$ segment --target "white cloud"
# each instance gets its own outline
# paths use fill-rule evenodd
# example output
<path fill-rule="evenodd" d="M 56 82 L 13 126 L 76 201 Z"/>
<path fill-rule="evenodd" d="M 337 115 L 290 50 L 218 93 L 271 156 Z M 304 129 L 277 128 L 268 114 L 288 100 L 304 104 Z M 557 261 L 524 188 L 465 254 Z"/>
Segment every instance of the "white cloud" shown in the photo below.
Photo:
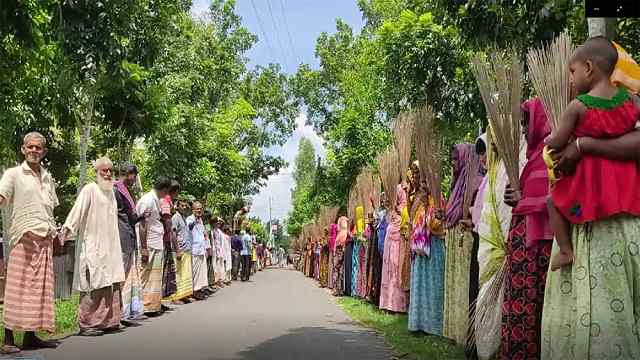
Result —
<path fill-rule="evenodd" d="M 261 192 L 252 199 L 252 205 L 250 215 L 259 217 L 264 221 L 268 221 L 269 217 L 269 200 L 271 197 L 271 214 L 273 219 L 282 219 L 287 216 L 292 207 L 291 200 L 291 191 L 295 185 L 292 174 L 293 170 L 293 165 L 297 152 L 300 139 L 305 138 L 309 139 L 314 146 L 317 156 L 325 157 L 326 151 L 323 144 L 323 140 L 314 130 L 312 126 L 306 125 L 306 114 L 300 113 L 296 118 L 296 129 L 287 142 L 281 147 L 276 147 L 268 149 L 268 153 L 281 156 L 288 162 L 289 166 L 267 180 L 267 184 L 262 188 Z"/>

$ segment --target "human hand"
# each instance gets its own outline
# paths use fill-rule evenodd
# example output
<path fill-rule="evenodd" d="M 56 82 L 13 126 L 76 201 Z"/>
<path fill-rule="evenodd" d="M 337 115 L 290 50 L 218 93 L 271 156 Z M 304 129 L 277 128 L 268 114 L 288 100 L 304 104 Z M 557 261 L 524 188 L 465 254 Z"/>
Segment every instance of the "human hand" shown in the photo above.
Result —
<path fill-rule="evenodd" d="M 149 253 L 148 249 L 144 248 L 142 249 L 141 250 L 141 261 L 143 265 L 147 265 L 149 260 Z"/>
<path fill-rule="evenodd" d="M 576 142 L 571 142 L 563 149 L 559 151 L 555 151 L 551 154 L 552 158 L 556 164 L 556 169 L 564 175 L 572 175 L 575 171 L 576 165 L 581 159 L 582 155 L 578 149 Z"/>
<path fill-rule="evenodd" d="M 464 231 L 471 231 L 473 228 L 473 224 L 471 220 L 469 219 L 464 219 L 460 221 L 461 226 L 462 226 Z"/>
<path fill-rule="evenodd" d="M 504 196 L 504 201 L 508 206 L 513 207 L 517 206 L 517 205 L 521 198 L 521 194 L 519 190 L 518 192 L 509 185 L 507 185 L 506 188 Z"/>

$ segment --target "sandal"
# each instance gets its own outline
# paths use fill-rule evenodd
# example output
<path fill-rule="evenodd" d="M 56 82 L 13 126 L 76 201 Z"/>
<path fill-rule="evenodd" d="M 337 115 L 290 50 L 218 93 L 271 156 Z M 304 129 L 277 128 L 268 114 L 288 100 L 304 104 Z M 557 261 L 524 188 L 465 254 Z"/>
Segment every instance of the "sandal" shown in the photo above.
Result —
<path fill-rule="evenodd" d="M 26 341 L 23 342 L 22 350 L 50 349 L 58 348 L 59 342 L 55 341 L 48 341 L 42 340 L 36 337 L 33 338 L 33 339 Z"/>
<path fill-rule="evenodd" d="M 78 336 L 92 337 L 101 336 L 104 334 L 104 331 L 95 329 L 84 329 L 79 332 Z"/>
<path fill-rule="evenodd" d="M 22 350 L 18 347 L 14 345 L 10 345 L 4 344 L 0 349 L 0 353 L 4 354 L 5 355 L 20 353 L 21 351 Z"/>

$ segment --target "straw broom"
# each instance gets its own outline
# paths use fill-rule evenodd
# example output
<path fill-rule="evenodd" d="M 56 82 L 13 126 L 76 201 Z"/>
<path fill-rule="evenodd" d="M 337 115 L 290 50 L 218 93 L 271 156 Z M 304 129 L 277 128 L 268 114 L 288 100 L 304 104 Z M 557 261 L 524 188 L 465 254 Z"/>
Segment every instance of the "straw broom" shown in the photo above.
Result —
<path fill-rule="evenodd" d="M 365 168 L 358 177 L 357 179 L 359 195 L 359 200 L 364 209 L 365 216 L 372 212 L 372 207 L 370 199 L 370 194 L 372 190 L 373 184 L 373 180 L 371 175 L 371 171 L 367 168 Z"/>
<path fill-rule="evenodd" d="M 474 196 L 477 189 L 476 183 L 477 183 L 479 167 L 480 160 L 478 155 L 475 150 L 468 153 L 467 164 L 466 185 L 465 192 L 463 198 L 463 218 L 466 219 L 470 218 L 470 207 L 474 199 Z"/>
<path fill-rule="evenodd" d="M 347 215 L 350 220 L 355 220 L 355 206 L 356 208 L 358 194 L 357 193 L 357 188 L 356 184 L 354 184 L 351 189 L 349 193 Z"/>
<path fill-rule="evenodd" d="M 527 55 L 527 62 L 531 79 L 536 92 L 540 98 L 544 106 L 544 110 L 552 129 L 555 130 L 559 124 L 562 114 L 571 100 L 571 87 L 569 75 L 569 65 L 574 49 L 571 38 L 567 32 L 563 32 L 550 44 L 537 49 L 531 49 Z"/>
<path fill-rule="evenodd" d="M 498 50 L 492 50 L 488 59 L 479 54 L 472 58 L 472 69 L 480 90 L 486 110 L 489 122 L 494 132 L 494 139 L 499 155 L 504 162 L 508 177 L 511 185 L 515 190 L 519 190 L 519 150 L 521 131 L 520 132 L 521 111 L 523 67 L 514 49 L 505 52 Z"/>
<path fill-rule="evenodd" d="M 397 119 L 393 132 L 394 138 L 394 143 L 398 153 L 399 162 L 401 173 L 401 178 L 403 182 L 406 181 L 406 169 L 408 168 L 411 156 L 411 150 L 414 127 L 414 115 L 411 113 L 401 113 Z"/>
<path fill-rule="evenodd" d="M 378 162 L 381 180 L 386 193 L 388 201 L 387 210 L 394 210 L 397 200 L 397 185 L 399 184 L 400 180 L 399 156 L 395 146 L 392 146 L 378 157 Z"/>
<path fill-rule="evenodd" d="M 416 153 L 419 163 L 419 167 L 422 179 L 426 182 L 428 187 L 437 207 L 439 207 L 441 195 L 442 153 L 441 147 L 435 127 L 435 118 L 433 110 L 429 104 L 426 104 L 416 112 L 416 130 L 415 135 L 416 149 Z"/>
<path fill-rule="evenodd" d="M 502 318 L 502 307 L 504 292 L 504 283 L 506 276 L 506 265 L 504 262 L 502 267 L 482 286 L 475 302 L 475 311 L 472 315 L 469 325 L 471 331 L 468 331 L 469 337 L 467 342 L 469 350 L 472 350 L 471 345 L 475 343 L 479 359 L 492 359 L 494 355 L 498 352 L 500 346 Z"/>

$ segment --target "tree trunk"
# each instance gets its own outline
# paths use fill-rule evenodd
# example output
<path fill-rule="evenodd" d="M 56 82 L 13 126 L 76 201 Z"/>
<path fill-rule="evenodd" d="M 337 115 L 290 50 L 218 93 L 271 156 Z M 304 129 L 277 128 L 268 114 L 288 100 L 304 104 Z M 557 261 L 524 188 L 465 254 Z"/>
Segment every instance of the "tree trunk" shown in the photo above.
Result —
<path fill-rule="evenodd" d="M 78 194 L 84 186 L 86 182 L 87 172 L 88 167 L 87 164 L 87 160 L 88 142 L 90 138 L 91 123 L 89 119 L 86 119 L 85 122 L 80 130 L 79 158 L 80 165 L 79 174 L 79 178 L 77 190 Z"/>
<path fill-rule="evenodd" d="M 79 172 L 79 178 L 77 190 L 78 194 L 86 183 L 88 165 L 87 156 L 91 130 L 97 86 L 94 84 L 86 88 L 87 93 L 86 102 L 84 110 L 79 116 L 78 126 L 80 133 L 79 156 L 80 167 Z"/>

